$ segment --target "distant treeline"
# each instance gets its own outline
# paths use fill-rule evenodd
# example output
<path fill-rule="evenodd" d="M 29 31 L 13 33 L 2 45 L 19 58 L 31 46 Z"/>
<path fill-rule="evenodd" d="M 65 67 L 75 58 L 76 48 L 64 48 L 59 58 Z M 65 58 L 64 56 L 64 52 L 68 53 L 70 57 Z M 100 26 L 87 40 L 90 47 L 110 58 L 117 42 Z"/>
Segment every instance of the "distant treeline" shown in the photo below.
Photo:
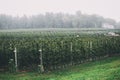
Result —
<path fill-rule="evenodd" d="M 76 14 L 71 14 L 55 13 L 50 13 L 42 14 L 31 16 L 29 16 L 29 17 L 25 15 L 21 17 L 15 17 L 8 15 L 1 14 L 0 17 L 0 29 L 18 29 L 25 28 L 23 29 L 30 28 L 102 28 L 104 24 L 108 24 L 107 26 L 111 25 L 115 28 L 119 28 L 120 24 L 120 22 L 117 23 L 115 20 L 107 18 L 103 18 L 102 16 L 96 15 L 92 15 L 82 14 L 81 11 L 77 11 Z"/>

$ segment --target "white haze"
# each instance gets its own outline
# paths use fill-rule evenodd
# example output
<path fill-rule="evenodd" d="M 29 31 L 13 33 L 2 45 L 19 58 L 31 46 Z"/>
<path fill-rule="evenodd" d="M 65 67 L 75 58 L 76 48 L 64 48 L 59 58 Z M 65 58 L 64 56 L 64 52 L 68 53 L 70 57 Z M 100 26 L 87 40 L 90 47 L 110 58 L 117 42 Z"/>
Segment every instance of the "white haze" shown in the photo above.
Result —
<path fill-rule="evenodd" d="M 44 14 L 46 12 L 51 12 L 56 13 L 60 12 L 73 14 L 77 11 L 80 10 L 84 13 L 89 14 L 97 14 L 105 17 L 114 19 L 118 21 L 120 20 L 120 9 L 119 11 L 120 3 L 119 5 L 120 1 L 120 0 L 0 0 L 0 14 L 5 14 L 15 16 L 20 16 L 24 15 L 24 14 L 29 16 L 32 15 L 36 15 L 41 13 Z"/>

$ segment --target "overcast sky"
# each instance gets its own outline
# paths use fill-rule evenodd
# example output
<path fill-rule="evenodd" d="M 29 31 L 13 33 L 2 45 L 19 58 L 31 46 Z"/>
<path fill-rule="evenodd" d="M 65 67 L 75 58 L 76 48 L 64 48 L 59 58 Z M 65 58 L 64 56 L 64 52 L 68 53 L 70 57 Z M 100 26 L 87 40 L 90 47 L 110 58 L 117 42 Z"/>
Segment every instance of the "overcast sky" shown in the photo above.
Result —
<path fill-rule="evenodd" d="M 80 10 L 84 13 L 89 14 L 97 14 L 105 17 L 112 18 L 118 21 L 120 21 L 120 0 L 0 0 L 0 14 L 6 14 L 16 16 L 18 15 L 21 16 L 24 14 L 29 15 L 27 16 L 32 15 L 36 15 L 40 13 L 51 12 L 58 13 L 56 12 L 61 12 L 73 14 L 77 11 Z"/>

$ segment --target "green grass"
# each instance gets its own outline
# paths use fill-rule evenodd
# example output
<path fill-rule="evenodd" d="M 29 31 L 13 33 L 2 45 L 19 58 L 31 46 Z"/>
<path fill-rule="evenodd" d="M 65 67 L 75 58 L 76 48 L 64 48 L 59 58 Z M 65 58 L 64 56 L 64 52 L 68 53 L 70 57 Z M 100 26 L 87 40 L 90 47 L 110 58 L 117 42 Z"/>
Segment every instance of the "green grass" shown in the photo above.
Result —
<path fill-rule="evenodd" d="M 116 56 L 118 57 L 111 57 L 106 59 L 93 62 L 89 62 L 75 66 L 67 68 L 68 69 L 59 70 L 55 71 L 42 74 L 38 74 L 37 72 L 29 72 L 13 74 L 7 73 L 9 72 L 4 73 L 0 73 L 0 80 L 120 80 L 120 56 Z"/>

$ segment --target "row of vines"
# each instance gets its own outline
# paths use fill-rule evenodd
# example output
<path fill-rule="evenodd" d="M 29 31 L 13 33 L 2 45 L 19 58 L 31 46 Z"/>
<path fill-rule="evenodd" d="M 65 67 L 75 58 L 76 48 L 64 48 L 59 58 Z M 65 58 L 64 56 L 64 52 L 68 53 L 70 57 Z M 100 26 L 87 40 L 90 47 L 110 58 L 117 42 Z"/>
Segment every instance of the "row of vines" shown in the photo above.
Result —
<path fill-rule="evenodd" d="M 77 37 L 68 37 L 70 36 L 64 37 L 66 36 L 60 37 L 54 37 L 56 36 L 49 38 L 51 37 L 46 38 L 48 37 L 41 38 L 41 36 L 37 36 L 29 37 L 27 35 L 23 37 L 16 35 L 15 36 L 13 32 L 12 36 L 7 36 L 7 34 L 3 36 L 1 34 L 0 43 L 0 67 L 4 66 L 8 67 L 8 62 L 10 59 L 14 59 L 14 52 L 13 52 L 15 47 L 17 48 L 18 64 L 19 69 L 26 69 L 35 70 L 37 66 L 40 62 L 39 57 L 39 49 L 42 49 L 43 57 L 43 65 L 46 71 L 60 68 L 64 68 L 68 66 L 73 65 L 79 64 L 88 61 L 93 61 L 101 58 L 118 54 L 120 54 L 120 37 L 118 36 L 105 36 L 101 35 L 101 36 L 94 35 L 90 35 L 86 37 L 81 36 Z"/>

